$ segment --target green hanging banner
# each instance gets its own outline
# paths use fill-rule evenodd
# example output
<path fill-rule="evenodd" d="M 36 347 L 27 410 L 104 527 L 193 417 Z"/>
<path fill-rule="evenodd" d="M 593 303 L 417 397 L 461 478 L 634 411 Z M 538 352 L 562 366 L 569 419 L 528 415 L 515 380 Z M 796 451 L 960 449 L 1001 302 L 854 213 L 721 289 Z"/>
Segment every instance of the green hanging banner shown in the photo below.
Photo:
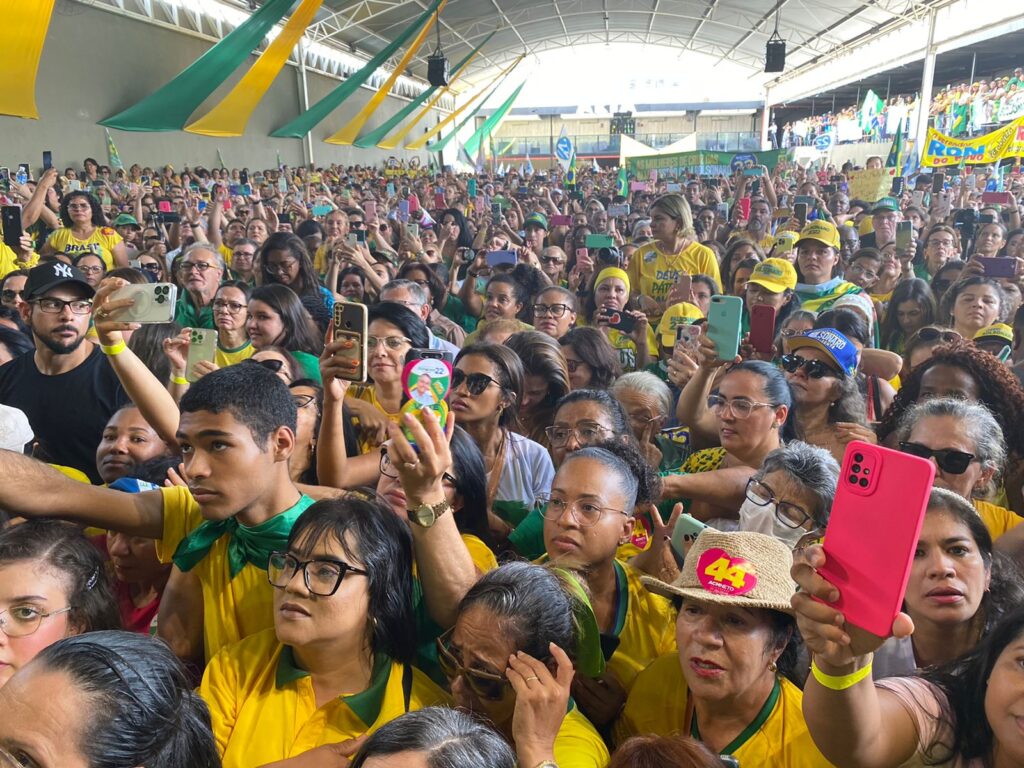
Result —
<path fill-rule="evenodd" d="M 243 63 L 279 21 L 288 13 L 297 0 L 268 0 L 266 4 L 163 87 L 133 106 L 100 122 L 104 126 L 129 131 L 149 132 L 179 130 L 183 129 L 192 113 Z"/>
<path fill-rule="evenodd" d="M 438 86 L 431 86 L 392 117 L 379 127 L 359 138 L 352 144 L 357 147 L 366 148 L 374 146 L 411 114 L 436 92 Z M 496 32 L 492 32 L 485 37 L 486 38 L 452 69 L 451 81 L 455 79 L 466 65 L 481 49 L 491 38 Z"/>
<path fill-rule="evenodd" d="M 478 148 L 484 136 L 488 135 L 493 132 L 500 123 L 511 108 L 525 84 L 525 79 L 513 92 L 509 97 L 498 109 L 494 114 L 489 117 L 465 144 L 464 149 L 471 157 L 475 156 Z"/>
<path fill-rule="evenodd" d="M 472 121 L 478 112 L 480 111 L 501 85 L 505 78 L 500 78 L 474 109 L 445 136 L 434 142 L 426 146 L 426 151 L 431 152 L 439 152 L 443 150 L 465 125 Z"/>
<path fill-rule="evenodd" d="M 358 89 L 380 67 L 430 19 L 442 0 L 434 0 L 430 7 L 408 28 L 359 70 L 351 75 L 333 91 L 292 121 L 271 133 L 272 138 L 302 138 Z"/>

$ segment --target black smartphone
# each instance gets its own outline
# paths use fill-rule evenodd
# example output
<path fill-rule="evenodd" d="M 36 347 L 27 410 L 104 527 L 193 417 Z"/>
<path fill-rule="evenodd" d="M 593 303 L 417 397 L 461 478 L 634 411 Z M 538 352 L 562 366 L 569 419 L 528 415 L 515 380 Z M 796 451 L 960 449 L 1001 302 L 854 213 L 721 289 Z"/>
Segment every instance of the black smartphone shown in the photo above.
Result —
<path fill-rule="evenodd" d="M 599 313 L 601 317 L 607 320 L 609 326 L 627 334 L 635 330 L 636 322 L 634 318 L 621 311 L 608 308 L 602 308 Z"/>
<path fill-rule="evenodd" d="M 249 183 L 249 173 L 245 170 L 240 171 L 240 184 L 244 185 Z"/>
<path fill-rule="evenodd" d="M 806 203 L 800 202 L 802 203 L 795 203 L 793 207 L 794 217 L 798 222 L 801 228 L 807 224 L 808 207 Z"/>
<path fill-rule="evenodd" d="M 943 191 L 945 182 L 945 175 L 941 173 L 934 173 L 932 177 L 932 185 L 931 189 L 932 193 L 939 193 Z"/>
<path fill-rule="evenodd" d="M 53 167 L 52 164 L 52 151 L 47 150 L 42 152 L 43 171 L 47 170 Z"/>
<path fill-rule="evenodd" d="M 23 234 L 21 213 L 22 211 L 21 206 L 15 206 L 13 205 L 0 207 L 0 222 L 2 222 L 3 236 L 3 241 L 5 245 L 16 251 L 20 249 L 20 240 Z"/>
<path fill-rule="evenodd" d="M 284 224 L 291 224 L 290 212 L 282 212 L 278 213 L 278 217 L 279 223 Z"/>
<path fill-rule="evenodd" d="M 751 194 L 755 196 L 761 194 L 761 179 L 754 179 L 751 185 Z"/>
<path fill-rule="evenodd" d="M 905 187 L 905 177 L 901 176 L 897 176 L 893 178 L 891 190 L 892 195 L 899 197 L 903 194 Z"/>

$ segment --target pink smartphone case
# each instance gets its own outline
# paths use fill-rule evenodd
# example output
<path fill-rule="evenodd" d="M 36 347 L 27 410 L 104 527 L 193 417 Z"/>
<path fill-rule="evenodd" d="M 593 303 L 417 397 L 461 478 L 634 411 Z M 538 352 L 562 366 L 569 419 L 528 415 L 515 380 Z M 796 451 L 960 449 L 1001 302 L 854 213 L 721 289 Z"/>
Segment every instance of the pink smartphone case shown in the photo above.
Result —
<path fill-rule="evenodd" d="M 826 564 L 818 572 L 840 590 L 840 599 L 832 605 L 843 614 L 847 622 L 882 637 L 890 635 L 893 620 L 901 608 L 916 546 L 927 507 L 935 470 L 931 461 L 860 441 L 852 441 L 847 447 L 841 469 L 838 487 L 824 541 Z"/>

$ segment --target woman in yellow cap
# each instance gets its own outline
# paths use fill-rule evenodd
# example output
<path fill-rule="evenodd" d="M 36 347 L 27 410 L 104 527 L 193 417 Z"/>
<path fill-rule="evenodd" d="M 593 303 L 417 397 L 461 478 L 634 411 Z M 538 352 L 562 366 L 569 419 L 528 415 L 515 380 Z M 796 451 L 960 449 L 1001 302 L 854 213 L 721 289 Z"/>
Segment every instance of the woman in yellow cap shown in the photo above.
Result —
<path fill-rule="evenodd" d="M 650 208 L 651 228 L 654 240 L 641 247 L 632 257 L 629 264 L 630 280 L 637 293 L 655 300 L 660 307 L 656 315 L 669 303 L 669 293 L 683 275 L 705 274 L 713 278 L 720 292 L 722 285 L 718 262 L 712 250 L 696 241 L 691 210 L 685 198 L 678 194 L 669 194 L 656 199 Z"/>
<path fill-rule="evenodd" d="M 213 732 L 225 768 L 250 768 L 298 757 L 326 759 L 339 744 L 371 732 L 405 712 L 447 701 L 445 693 L 411 665 L 416 652 L 411 540 L 407 525 L 381 503 L 351 495 L 311 505 L 297 520 L 289 536 L 287 550 L 271 553 L 266 574 L 274 588 L 273 627 L 222 649 L 206 668 L 200 693 L 209 705 Z"/>
<path fill-rule="evenodd" d="M 742 332 L 744 336 L 751 331 L 750 312 L 754 306 L 771 306 L 775 311 L 775 328 L 780 328 L 790 314 L 795 310 L 800 309 L 800 301 L 796 296 L 797 274 L 795 268 L 787 259 L 774 257 L 762 262 L 755 267 L 746 283 L 743 294 L 744 302 L 744 310 L 742 318 Z"/>
<path fill-rule="evenodd" d="M 676 626 L 677 653 L 660 657 L 638 676 L 615 729 L 617 742 L 643 732 L 664 735 L 681 731 L 701 741 L 715 753 L 733 756 L 741 765 L 781 768 L 828 768 L 829 764 L 811 741 L 801 710 L 803 670 L 797 667 L 800 642 L 790 602 L 794 590 L 790 572 L 793 557 L 788 546 L 772 536 L 750 532 L 725 533 L 709 529 L 702 532 L 691 547 L 678 578 L 671 584 L 649 577 L 641 578 L 647 589 L 673 599 L 679 610 Z"/>
<path fill-rule="evenodd" d="M 840 265 L 840 241 L 838 231 L 834 225 L 826 221 L 812 221 L 802 229 L 796 245 L 797 249 L 796 271 L 798 280 L 796 294 L 804 309 L 819 313 L 829 309 L 839 297 L 848 293 L 859 293 L 862 289 L 838 276 Z"/>
<path fill-rule="evenodd" d="M 624 270 L 609 266 L 598 273 L 585 303 L 585 315 L 590 323 L 603 332 L 612 346 L 618 351 L 623 372 L 642 369 L 658 356 L 657 341 L 644 313 L 626 308 L 631 289 L 630 278 Z"/>

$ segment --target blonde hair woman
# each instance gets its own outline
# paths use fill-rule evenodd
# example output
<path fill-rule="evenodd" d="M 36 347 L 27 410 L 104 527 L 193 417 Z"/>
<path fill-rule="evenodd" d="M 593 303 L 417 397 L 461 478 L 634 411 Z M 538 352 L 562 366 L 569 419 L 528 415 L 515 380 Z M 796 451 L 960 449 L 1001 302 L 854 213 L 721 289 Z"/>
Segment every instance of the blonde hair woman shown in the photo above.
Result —
<path fill-rule="evenodd" d="M 652 241 L 642 246 L 630 259 L 629 270 L 630 281 L 639 295 L 653 299 L 656 305 L 648 302 L 648 315 L 659 317 L 666 306 L 683 301 L 693 301 L 688 295 L 677 295 L 672 289 L 678 285 L 680 276 L 702 274 L 710 276 L 721 292 L 721 280 L 717 258 L 711 249 L 697 242 L 690 206 L 681 194 L 668 194 L 657 199 L 650 207 Z"/>

